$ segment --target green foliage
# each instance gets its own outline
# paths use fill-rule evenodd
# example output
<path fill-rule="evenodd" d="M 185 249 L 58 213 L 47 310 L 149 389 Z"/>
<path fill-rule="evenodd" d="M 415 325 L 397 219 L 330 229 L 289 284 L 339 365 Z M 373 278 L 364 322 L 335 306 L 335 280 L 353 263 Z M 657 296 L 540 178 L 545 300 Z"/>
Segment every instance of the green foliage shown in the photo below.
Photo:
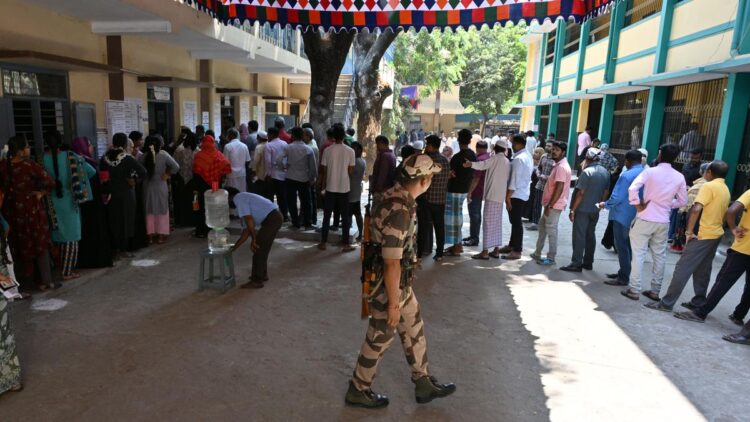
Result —
<path fill-rule="evenodd" d="M 397 80 L 404 85 L 421 85 L 420 97 L 428 96 L 437 90 L 449 90 L 456 85 L 460 86 L 460 99 L 467 111 L 489 116 L 509 110 L 521 97 L 525 76 L 527 48 L 520 38 L 526 33 L 526 25 L 520 24 L 515 26 L 465 30 L 459 29 L 454 32 L 424 31 L 416 33 L 412 31 L 401 34 L 395 42 L 394 64 Z M 395 112 L 403 114 L 410 110 L 407 103 L 407 109 Z"/>
<path fill-rule="evenodd" d="M 475 39 L 473 32 L 460 29 L 454 32 L 443 32 L 437 31 L 429 32 L 425 30 L 418 32 L 411 31 L 401 34 L 395 42 L 394 63 L 397 79 L 404 85 L 423 85 L 421 96 L 427 96 L 438 90 L 448 90 L 460 81 L 467 62 L 466 53 Z"/>
<path fill-rule="evenodd" d="M 523 25 L 504 28 L 496 27 L 492 29 L 487 28 L 477 32 L 478 42 L 471 43 L 469 49 L 466 53 L 467 63 L 462 74 L 462 79 L 460 93 L 460 99 L 467 111 L 482 114 L 485 118 L 506 111 L 520 100 L 525 79 L 526 59 L 527 52 L 525 44 L 520 40 L 526 29 Z"/>

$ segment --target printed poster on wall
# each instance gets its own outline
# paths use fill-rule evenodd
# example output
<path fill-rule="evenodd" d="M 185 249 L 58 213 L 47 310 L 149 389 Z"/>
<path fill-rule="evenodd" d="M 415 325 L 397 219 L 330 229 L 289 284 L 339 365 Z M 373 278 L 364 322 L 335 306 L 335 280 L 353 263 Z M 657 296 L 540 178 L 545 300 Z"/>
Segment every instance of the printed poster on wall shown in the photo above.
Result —
<path fill-rule="evenodd" d="M 197 124 L 197 103 L 194 101 L 183 101 L 182 118 L 182 124 L 192 130 L 194 130 Z"/>
<path fill-rule="evenodd" d="M 108 134 L 113 135 L 117 133 L 123 133 L 128 134 L 132 131 L 141 131 L 141 107 L 137 104 L 133 102 L 121 101 L 105 101 L 105 110 Z"/>
<path fill-rule="evenodd" d="M 209 127 L 210 123 L 210 113 L 207 111 L 205 111 L 203 112 L 202 113 L 201 123 L 204 127 L 204 129 Z"/>
<path fill-rule="evenodd" d="M 221 129 L 221 104 L 218 102 L 214 103 L 213 116 L 213 129 L 218 139 L 222 132 Z"/>
<path fill-rule="evenodd" d="M 265 114 L 264 105 L 259 105 L 255 107 L 255 120 L 258 121 L 259 125 L 259 130 L 266 130 L 264 126 L 266 126 L 264 124 L 265 120 L 264 115 Z"/>
<path fill-rule="evenodd" d="M 242 99 L 240 102 L 240 124 L 244 123 L 247 124 L 250 120 L 251 119 L 250 114 L 251 116 L 250 109 L 250 104 L 249 99 Z"/>

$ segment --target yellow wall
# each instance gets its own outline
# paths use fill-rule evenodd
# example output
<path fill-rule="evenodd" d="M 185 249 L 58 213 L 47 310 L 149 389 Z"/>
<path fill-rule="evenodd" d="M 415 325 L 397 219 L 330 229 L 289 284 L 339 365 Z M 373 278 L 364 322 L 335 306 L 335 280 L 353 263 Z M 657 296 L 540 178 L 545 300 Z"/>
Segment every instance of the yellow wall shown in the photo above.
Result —
<path fill-rule="evenodd" d="M 600 70 L 598 71 L 589 73 L 583 75 L 582 80 L 582 89 L 593 88 L 603 85 L 604 75 L 604 70 Z"/>
<path fill-rule="evenodd" d="M 614 79 L 614 83 L 628 81 L 649 76 L 653 74 L 653 69 L 655 57 L 653 54 L 623 63 L 617 63 Z"/>
<path fill-rule="evenodd" d="M 584 131 L 586 127 L 588 120 L 588 116 L 590 100 L 581 100 L 579 108 L 577 128 L 576 132 L 579 133 Z"/>
<path fill-rule="evenodd" d="M 648 18 L 622 30 L 620 34 L 620 40 L 618 48 L 618 57 L 624 57 L 644 50 L 655 46 L 657 41 L 661 19 L 660 15 Z"/>
<path fill-rule="evenodd" d="M 108 77 L 106 74 L 83 72 L 69 72 L 69 85 L 71 102 L 77 102 L 94 103 L 96 107 L 96 119 L 97 127 L 106 127 L 106 120 L 103 98 L 108 98 L 108 89 L 109 91 Z"/>
<path fill-rule="evenodd" d="M 584 64 L 584 70 L 603 64 L 606 60 L 607 46 L 607 41 L 605 40 L 587 48 Z"/>
<path fill-rule="evenodd" d="M 550 65 L 546 65 L 543 70 L 542 79 L 543 83 L 550 82 L 552 78 L 553 70 L 553 66 L 551 63 Z"/>
<path fill-rule="evenodd" d="M 306 101 L 309 99 L 310 91 L 310 84 L 290 84 L 289 94 L 291 97 Z"/>
<path fill-rule="evenodd" d="M 720 62 L 730 58 L 732 32 L 728 31 L 722 34 L 717 34 L 711 37 L 702 39 L 675 47 L 670 48 L 667 58 L 666 67 L 666 71 L 671 71 L 704 65 L 710 63 Z"/>
<path fill-rule="evenodd" d="M 197 61 L 191 58 L 188 51 L 149 39 L 138 37 L 122 37 L 123 65 L 128 70 L 160 76 L 170 76 L 194 80 L 198 79 Z"/>
<path fill-rule="evenodd" d="M 693 0 L 676 6 L 674 13 L 671 35 L 671 39 L 676 39 L 732 20 L 736 17 L 738 5 L 738 0 Z M 732 36 L 731 33 L 726 36 L 731 40 Z"/>
<path fill-rule="evenodd" d="M 578 62 L 579 54 L 576 52 L 562 58 L 560 62 L 560 68 L 559 77 L 567 76 L 572 74 L 576 74 Z"/>
<path fill-rule="evenodd" d="M 0 7 L 0 48 L 10 48 L 20 50 L 31 50 L 73 57 L 94 62 L 105 63 L 106 47 L 105 38 L 92 34 L 90 25 L 86 22 L 53 12 L 48 9 L 36 7 L 28 2 L 22 2 L 15 0 L 2 0 Z"/>
<path fill-rule="evenodd" d="M 570 79 L 560 82 L 559 81 L 558 90 L 558 95 L 560 95 L 575 92 L 576 82 L 575 78 L 572 79 Z"/>
<path fill-rule="evenodd" d="M 541 97 L 539 98 L 546 98 L 550 96 L 551 94 L 551 87 L 552 86 L 548 85 L 541 88 Z"/>
<path fill-rule="evenodd" d="M 538 81 L 539 55 L 539 41 L 535 42 L 531 42 L 528 46 L 527 51 L 527 63 L 526 82 L 526 86 L 536 85 Z M 536 76 L 536 78 L 532 77 Z"/>

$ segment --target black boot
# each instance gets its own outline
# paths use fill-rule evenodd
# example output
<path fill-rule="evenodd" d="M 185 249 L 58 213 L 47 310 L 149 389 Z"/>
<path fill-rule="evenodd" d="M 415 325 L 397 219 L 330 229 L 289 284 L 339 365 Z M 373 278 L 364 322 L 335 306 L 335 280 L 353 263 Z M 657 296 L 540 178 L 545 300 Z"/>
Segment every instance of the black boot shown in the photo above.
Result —
<path fill-rule="evenodd" d="M 431 401 L 436 398 L 446 397 L 455 392 L 456 387 L 453 383 L 443 384 L 439 384 L 435 378 L 431 376 L 426 376 L 415 381 L 415 395 L 417 403 L 423 404 Z"/>
<path fill-rule="evenodd" d="M 345 399 L 346 404 L 359 407 L 368 408 L 379 408 L 387 406 L 389 402 L 388 398 L 384 395 L 378 394 L 369 389 L 362 391 L 357 390 L 351 381 L 350 381 L 348 390 Z"/>

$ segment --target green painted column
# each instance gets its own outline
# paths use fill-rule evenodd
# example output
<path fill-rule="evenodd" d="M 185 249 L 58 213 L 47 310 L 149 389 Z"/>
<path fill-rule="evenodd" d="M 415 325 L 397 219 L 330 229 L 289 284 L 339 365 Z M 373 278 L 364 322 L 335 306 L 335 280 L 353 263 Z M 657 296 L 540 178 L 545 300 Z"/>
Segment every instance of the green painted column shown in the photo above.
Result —
<path fill-rule="evenodd" d="M 649 96 L 644 126 L 642 142 L 642 147 L 648 151 L 649 155 L 649 161 L 653 160 L 657 155 L 660 144 L 661 135 L 663 126 L 663 117 L 668 91 L 668 87 L 650 87 Z"/>
<path fill-rule="evenodd" d="M 579 49 L 579 56 L 577 65 L 576 82 L 575 87 L 576 91 L 580 90 L 582 86 L 582 79 L 584 70 L 586 51 L 588 44 L 588 40 L 590 32 L 590 28 L 591 20 L 588 20 L 583 23 L 580 34 Z"/>
<path fill-rule="evenodd" d="M 742 143 L 747 117 L 750 100 L 750 74 L 746 73 L 731 74 L 728 79 L 718 134 L 715 158 L 725 161 L 729 166 L 729 171 L 725 181 L 730 188 L 734 185 L 737 166 L 742 147 Z"/>
<path fill-rule="evenodd" d="M 557 95 L 559 86 L 560 68 L 561 61 L 564 54 L 564 50 L 567 27 L 567 22 L 560 18 L 557 22 L 555 44 L 555 51 L 553 63 L 553 71 L 551 89 L 551 95 Z"/>
<path fill-rule="evenodd" d="M 657 38 L 654 66 L 654 74 L 662 73 L 666 67 L 666 63 L 669 47 L 669 43 L 671 36 L 672 25 L 674 13 L 674 7 L 678 0 L 663 0 L 662 7 L 659 31 Z"/>
<path fill-rule="evenodd" d="M 642 147 L 648 151 L 649 155 L 649 161 L 653 160 L 656 156 L 661 142 L 661 134 L 663 126 L 664 110 L 666 103 L 668 91 L 668 87 L 650 87 L 649 95 L 642 139 Z M 657 42 L 653 72 L 655 75 L 664 72 L 669 48 L 669 44 L 675 5 L 678 0 L 664 0 L 662 6 L 661 18 Z"/>
<path fill-rule="evenodd" d="M 611 95 L 609 94 L 604 96 L 602 104 L 602 108 L 600 117 L 599 132 L 597 136 L 604 143 L 610 143 L 610 138 L 612 130 L 616 95 Z"/>
<path fill-rule="evenodd" d="M 624 25 L 625 16 L 628 2 L 624 1 L 620 1 L 615 4 L 611 14 L 610 26 L 608 40 L 607 59 L 604 76 L 604 84 L 613 83 L 616 67 L 616 60 L 618 56 L 620 33 Z"/>
<path fill-rule="evenodd" d="M 546 134 L 556 133 L 557 129 L 558 116 L 559 112 L 559 103 L 552 103 L 549 107 L 549 120 Z"/>
<path fill-rule="evenodd" d="M 568 145 L 567 154 L 567 159 L 572 169 L 575 165 L 577 148 L 577 127 L 580 109 L 581 100 L 574 100 L 572 105 L 571 120 L 569 130 L 569 137 L 567 141 Z"/>
<path fill-rule="evenodd" d="M 544 66 L 545 66 L 546 47 L 548 34 L 544 32 L 540 45 L 539 63 L 538 72 L 538 76 L 536 94 L 536 101 L 540 100 L 543 81 Z M 541 106 L 537 105 L 535 108 L 534 123 L 538 128 L 537 133 L 543 130 L 543 128 L 539 127 L 541 122 Z"/>
<path fill-rule="evenodd" d="M 731 47 L 731 52 L 732 56 L 747 54 L 750 50 L 750 26 L 747 25 L 750 21 L 750 7 L 747 0 L 739 0 L 737 14 Z"/>

